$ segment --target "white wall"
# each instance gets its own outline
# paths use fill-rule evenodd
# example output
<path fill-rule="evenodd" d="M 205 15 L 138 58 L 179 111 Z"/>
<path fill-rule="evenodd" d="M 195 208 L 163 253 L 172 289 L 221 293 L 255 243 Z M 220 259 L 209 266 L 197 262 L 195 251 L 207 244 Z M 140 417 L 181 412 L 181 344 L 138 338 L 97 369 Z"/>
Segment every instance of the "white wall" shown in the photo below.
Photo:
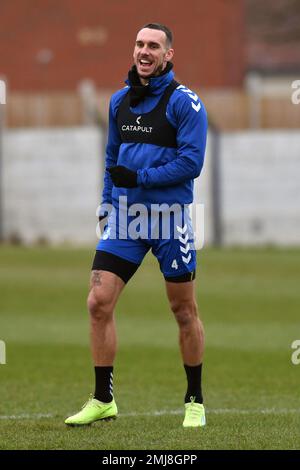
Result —
<path fill-rule="evenodd" d="M 270 243 L 286 245 L 291 244 L 299 244 L 300 240 L 300 131 L 254 131 L 223 134 L 221 142 L 221 198 L 223 230 L 223 237 L 225 244 L 261 244 Z"/>
<path fill-rule="evenodd" d="M 102 178 L 103 144 L 100 131 L 94 127 L 39 130 L 35 129 L 9 130 L 3 136 L 4 233 L 7 239 L 16 235 L 26 242 L 33 242 L 43 237 L 54 243 L 68 242 L 93 244 L 97 242 L 95 231 L 97 220 L 95 212 L 100 196 L 100 187 Z M 258 244 L 271 243 L 283 245 L 300 244 L 300 131 L 254 131 L 221 134 L 220 144 L 221 214 L 223 242 L 227 244 Z M 199 179 L 195 181 L 196 202 L 205 203 L 205 244 L 209 244 L 213 237 L 213 224 L 211 166 L 212 162 L 211 139 L 209 135 L 204 169 Z"/>
<path fill-rule="evenodd" d="M 206 151 L 205 156 L 203 168 L 200 175 L 194 182 L 194 204 L 204 204 L 204 246 L 212 242 L 213 236 L 213 223 L 212 200 L 212 195 L 211 166 L 212 162 L 211 155 L 211 134 L 209 133 L 207 141 Z M 201 248 L 197 244 L 197 231 L 199 234 L 199 238 L 201 239 L 201 226 L 202 221 L 196 218 L 193 222 L 196 233 L 196 247 Z M 197 228 L 195 225 L 195 221 L 198 225 L 199 224 Z"/>
<path fill-rule="evenodd" d="M 96 239 L 95 230 L 97 220 L 95 213 L 100 197 L 100 172 L 101 136 L 98 130 L 92 127 L 86 127 L 65 129 L 30 129 L 10 130 L 6 131 L 3 137 L 3 157 L 4 233 L 5 237 L 9 238 L 16 235 L 26 242 L 33 242 L 40 238 L 44 238 L 56 243 L 68 241 L 83 243 L 95 243 Z"/>

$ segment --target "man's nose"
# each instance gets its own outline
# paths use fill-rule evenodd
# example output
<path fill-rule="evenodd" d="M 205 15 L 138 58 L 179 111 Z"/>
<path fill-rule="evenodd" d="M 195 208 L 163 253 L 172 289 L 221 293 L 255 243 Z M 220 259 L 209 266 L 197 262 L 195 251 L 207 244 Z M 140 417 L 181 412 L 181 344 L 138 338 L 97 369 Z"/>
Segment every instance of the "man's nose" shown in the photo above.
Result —
<path fill-rule="evenodd" d="M 145 44 L 141 50 L 141 53 L 144 54 L 148 54 L 149 52 L 147 44 L 146 46 Z"/>

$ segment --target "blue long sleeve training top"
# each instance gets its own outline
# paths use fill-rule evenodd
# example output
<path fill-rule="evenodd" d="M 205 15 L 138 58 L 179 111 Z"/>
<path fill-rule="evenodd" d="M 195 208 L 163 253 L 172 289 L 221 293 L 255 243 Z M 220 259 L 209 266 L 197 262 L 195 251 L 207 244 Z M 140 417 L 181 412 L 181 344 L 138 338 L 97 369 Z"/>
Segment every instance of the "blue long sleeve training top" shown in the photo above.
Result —
<path fill-rule="evenodd" d="M 117 112 L 120 104 L 128 90 L 128 86 L 114 93 L 111 98 L 109 112 L 109 125 L 108 140 L 106 148 L 106 169 L 104 177 L 104 187 L 102 197 L 102 205 L 107 202 L 117 208 L 120 196 L 126 196 L 128 206 L 135 203 L 143 203 L 150 209 L 151 204 L 176 203 L 183 205 L 193 202 L 193 180 L 198 177 L 203 166 L 205 152 L 207 132 L 207 115 L 204 105 L 196 94 L 181 84 L 175 89 L 170 98 L 166 110 L 166 118 L 177 131 L 177 148 L 163 147 L 151 144 L 141 143 L 122 143 L 117 124 Z M 149 80 L 149 86 L 152 93 L 131 110 L 137 117 L 152 110 L 157 105 L 165 90 L 175 76 L 172 70 L 166 74 Z M 114 186 L 107 168 L 117 165 L 122 165 L 137 172 L 138 187 L 128 189 Z"/>

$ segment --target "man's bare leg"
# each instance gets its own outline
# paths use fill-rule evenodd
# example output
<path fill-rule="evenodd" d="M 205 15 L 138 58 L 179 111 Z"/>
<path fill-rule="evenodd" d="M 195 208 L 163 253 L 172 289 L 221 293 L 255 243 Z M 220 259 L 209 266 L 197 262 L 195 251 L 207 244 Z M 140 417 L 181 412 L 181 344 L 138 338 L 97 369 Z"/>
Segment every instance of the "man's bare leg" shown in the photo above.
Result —
<path fill-rule="evenodd" d="M 204 348 L 204 332 L 202 323 L 198 315 L 198 310 L 195 295 L 195 284 L 193 280 L 189 282 L 177 283 L 166 282 L 166 287 L 170 305 L 179 326 L 179 343 L 187 379 L 187 390 L 185 396 L 185 415 L 183 423 L 183 428 L 198 427 L 205 426 L 206 422 L 203 402 L 201 381 L 202 373 L 202 364 Z"/>
<path fill-rule="evenodd" d="M 204 350 L 204 332 L 203 325 L 199 317 L 198 309 L 195 297 L 195 281 L 189 281 L 191 282 L 178 283 L 166 282 L 167 293 L 171 309 L 173 311 L 179 327 L 179 341 L 181 353 L 184 364 L 191 366 L 195 366 L 202 363 Z"/>
<path fill-rule="evenodd" d="M 91 348 L 95 369 L 96 384 L 94 397 L 92 397 L 78 413 L 66 419 L 65 423 L 70 426 L 84 426 L 100 420 L 114 419 L 118 412 L 116 404 L 113 398 L 112 385 L 113 373 L 113 365 L 116 353 L 117 345 L 116 330 L 114 316 L 114 308 L 121 292 L 125 284 L 119 277 L 112 273 L 107 271 L 94 270 L 91 275 L 90 290 L 87 303 L 90 315 L 90 326 Z"/>
<path fill-rule="evenodd" d="M 90 328 L 91 348 L 93 360 L 95 366 L 112 366 L 115 358 L 117 347 L 117 339 L 114 314 L 114 309 L 120 294 L 125 284 L 116 274 L 106 271 L 100 271 L 96 270 L 91 273 L 90 290 L 87 302 L 90 315 Z"/>

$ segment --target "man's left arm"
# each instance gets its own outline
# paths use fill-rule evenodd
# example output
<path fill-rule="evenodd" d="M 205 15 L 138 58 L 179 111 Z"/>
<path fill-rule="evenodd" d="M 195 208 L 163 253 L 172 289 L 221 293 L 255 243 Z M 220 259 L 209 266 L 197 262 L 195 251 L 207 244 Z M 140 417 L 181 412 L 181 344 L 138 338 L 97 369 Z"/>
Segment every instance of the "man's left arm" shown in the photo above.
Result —
<path fill-rule="evenodd" d="M 207 113 L 199 98 L 196 102 L 186 95 L 174 103 L 174 116 L 177 122 L 177 142 L 178 146 L 176 158 L 166 164 L 160 166 L 138 170 L 137 175 L 137 184 L 148 188 L 175 185 L 188 180 L 194 179 L 199 176 L 203 165 L 205 152 L 207 131 Z"/>

